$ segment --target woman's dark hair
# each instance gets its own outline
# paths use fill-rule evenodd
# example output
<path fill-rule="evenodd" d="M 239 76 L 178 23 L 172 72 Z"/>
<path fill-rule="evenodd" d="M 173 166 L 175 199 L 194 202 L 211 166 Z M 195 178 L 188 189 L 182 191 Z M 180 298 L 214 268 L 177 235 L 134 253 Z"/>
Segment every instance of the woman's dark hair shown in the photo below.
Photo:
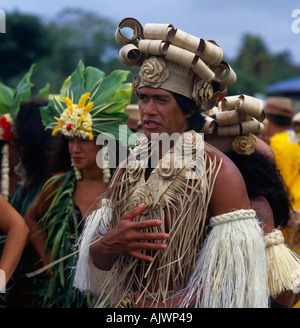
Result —
<path fill-rule="evenodd" d="M 15 140 L 20 159 L 26 172 L 27 180 L 31 182 L 40 181 L 44 181 L 49 177 L 48 166 L 48 162 L 53 142 L 53 138 L 49 130 L 46 131 L 41 119 L 40 107 L 47 105 L 47 101 L 41 98 L 34 98 L 25 103 L 21 104 L 19 112 L 14 122 L 14 130 L 16 134 Z"/>
<path fill-rule="evenodd" d="M 291 206 L 289 200 L 289 195 L 282 178 L 275 164 L 271 163 L 267 157 L 256 149 L 251 155 L 239 155 L 233 151 L 229 151 L 225 153 L 236 165 L 244 178 L 249 197 L 251 199 L 261 196 L 264 196 L 268 201 L 273 211 L 275 227 L 282 226 L 280 227 L 285 227 L 289 217 Z"/>
<path fill-rule="evenodd" d="M 71 160 L 68 145 L 68 140 L 64 135 L 59 133 L 55 138 L 49 162 L 49 170 L 51 174 L 51 175 L 56 174 L 61 172 L 65 172 L 69 171 L 72 167 L 71 164 Z"/>
<path fill-rule="evenodd" d="M 184 114 L 189 114 L 193 115 L 191 117 L 187 119 L 188 125 L 189 130 L 194 130 L 198 133 L 202 128 L 205 123 L 205 119 L 204 118 L 201 114 L 198 107 L 194 101 L 182 95 L 175 93 L 173 93 L 174 96 L 177 103 L 182 110 Z"/>

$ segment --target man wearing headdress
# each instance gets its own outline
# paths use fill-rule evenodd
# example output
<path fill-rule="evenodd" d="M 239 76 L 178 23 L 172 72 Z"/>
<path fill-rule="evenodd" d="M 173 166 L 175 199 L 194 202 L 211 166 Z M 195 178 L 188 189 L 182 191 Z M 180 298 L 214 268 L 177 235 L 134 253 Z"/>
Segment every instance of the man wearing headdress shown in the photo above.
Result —
<path fill-rule="evenodd" d="M 222 50 L 214 41 L 208 42 L 188 35 L 170 25 L 158 24 L 148 24 L 143 28 L 135 19 L 124 19 L 118 27 L 131 27 L 137 35 L 128 41 L 118 29 L 116 36 L 122 47 L 118 55 L 124 64 L 140 66 L 140 72 L 133 80 L 133 88 L 138 97 L 141 122 L 145 136 L 139 140 L 125 164 L 119 167 L 105 196 L 100 199 L 102 207 L 87 219 L 85 230 L 80 241 L 80 249 L 75 278 L 75 286 L 82 290 L 90 290 L 99 295 L 97 307 L 267 307 L 269 295 L 268 288 L 267 260 L 263 233 L 258 223 L 255 211 L 251 209 L 244 181 L 236 166 L 219 150 L 206 143 L 198 132 L 206 126 L 206 121 L 200 112 L 214 107 L 217 98 L 226 91 L 227 86 L 235 81 L 235 76 L 228 64 L 222 60 Z M 230 71 L 226 80 L 221 80 L 226 71 Z M 164 148 L 164 142 L 170 143 L 171 148 Z"/>

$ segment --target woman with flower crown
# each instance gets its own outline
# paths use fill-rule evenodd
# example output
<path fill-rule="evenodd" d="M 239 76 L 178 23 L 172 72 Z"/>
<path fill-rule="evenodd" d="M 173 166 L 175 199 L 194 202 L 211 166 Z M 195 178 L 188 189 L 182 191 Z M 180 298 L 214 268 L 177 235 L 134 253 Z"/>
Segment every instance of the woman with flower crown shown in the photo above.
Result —
<path fill-rule="evenodd" d="M 85 67 L 81 60 L 75 71 L 65 82 L 62 87 L 60 96 L 52 96 L 47 107 L 41 107 L 41 115 L 46 128 L 53 129 L 52 135 L 62 134 L 67 142 L 73 168 L 68 172 L 58 173 L 46 182 L 43 189 L 26 214 L 25 219 L 30 229 L 30 241 L 39 255 L 44 265 L 42 269 L 48 268 L 41 285 L 37 286 L 41 297 L 39 306 L 46 307 L 90 307 L 93 302 L 89 295 L 79 294 L 74 290 L 72 268 L 76 262 L 76 255 L 69 255 L 77 251 L 74 246 L 81 233 L 81 229 L 86 217 L 93 209 L 97 197 L 106 191 L 111 174 L 108 164 L 108 153 L 105 146 L 101 148 L 96 139 L 99 134 L 113 137 L 121 143 L 118 133 L 120 125 L 124 125 L 130 134 L 126 126 L 128 116 L 122 112 L 130 102 L 132 92 L 130 86 L 125 82 L 128 75 L 128 71 L 117 70 L 105 77 L 105 73 L 93 67 Z M 67 259 L 62 260 L 66 255 Z M 41 281 L 39 276 L 37 280 Z"/>

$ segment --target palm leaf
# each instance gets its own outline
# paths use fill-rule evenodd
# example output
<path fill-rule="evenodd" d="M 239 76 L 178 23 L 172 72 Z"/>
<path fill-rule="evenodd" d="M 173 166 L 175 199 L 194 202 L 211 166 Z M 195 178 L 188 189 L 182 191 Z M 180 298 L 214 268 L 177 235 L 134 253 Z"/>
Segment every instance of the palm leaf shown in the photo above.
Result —
<path fill-rule="evenodd" d="M 74 103 L 78 103 L 78 102 L 80 98 L 85 92 L 84 83 L 85 85 L 84 74 L 84 70 L 85 68 L 82 60 L 80 60 L 74 72 L 72 73 L 70 82 L 69 91 L 72 92 L 73 96 L 73 99 L 72 99 Z"/>
<path fill-rule="evenodd" d="M 46 83 L 44 87 L 39 90 L 37 95 L 42 98 L 47 99 L 49 94 L 50 88 L 50 83 Z"/>
<path fill-rule="evenodd" d="M 85 91 L 90 90 L 90 91 L 92 95 L 93 91 L 96 91 L 97 87 L 100 86 L 105 76 L 105 73 L 102 71 L 94 67 L 89 67 L 91 66 L 87 67 L 84 73 L 85 87 Z"/>
<path fill-rule="evenodd" d="M 94 97 L 93 104 L 94 102 L 94 106 L 96 106 L 100 104 L 107 103 L 115 93 L 116 92 L 121 88 L 123 82 L 127 79 L 129 72 L 130 71 L 116 70 L 115 70 L 108 76 L 104 79 L 97 93 Z"/>
<path fill-rule="evenodd" d="M 34 84 L 30 82 L 30 79 L 32 75 L 35 64 L 32 64 L 29 70 L 23 77 L 16 87 L 10 110 L 10 113 L 13 119 L 17 116 L 20 106 L 21 102 L 28 101 L 31 97 L 31 91 L 30 91 Z"/>
<path fill-rule="evenodd" d="M 73 194 L 75 186 L 75 175 L 72 169 L 68 174 L 57 176 L 50 181 L 47 185 L 47 191 L 58 182 L 62 182 L 61 186 L 56 189 L 56 194 L 46 214 L 41 221 L 43 229 L 47 231 L 47 242 L 46 249 L 51 249 L 51 261 L 59 259 L 74 252 L 74 242 L 79 236 L 78 223 L 73 204 Z M 74 292 L 72 283 L 73 275 L 70 268 L 76 264 L 76 257 L 75 255 L 60 262 L 53 267 L 53 275 L 51 281 L 48 285 L 44 300 L 44 306 L 51 307 L 70 307 L 70 304 L 77 305 L 77 296 Z M 86 302 L 86 297 L 82 296 L 80 299 Z M 84 304 L 81 300 L 80 304 Z"/>
<path fill-rule="evenodd" d="M 9 112 L 13 99 L 14 94 L 14 90 L 13 89 L 9 87 L 4 85 L 5 84 L 0 83 L 0 114 Z"/>

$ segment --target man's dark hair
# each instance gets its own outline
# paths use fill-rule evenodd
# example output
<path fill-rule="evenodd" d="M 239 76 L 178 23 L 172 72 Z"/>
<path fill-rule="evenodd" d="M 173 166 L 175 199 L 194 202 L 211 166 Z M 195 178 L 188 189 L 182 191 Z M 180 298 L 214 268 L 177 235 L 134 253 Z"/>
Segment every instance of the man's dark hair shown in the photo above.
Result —
<path fill-rule="evenodd" d="M 198 132 L 201 130 L 205 123 L 205 119 L 204 118 L 201 114 L 199 110 L 199 108 L 194 101 L 182 95 L 175 93 L 173 93 L 174 96 L 177 103 L 182 110 L 184 114 L 189 114 L 193 115 L 191 117 L 187 119 L 188 125 L 189 130 L 194 130 Z"/>

